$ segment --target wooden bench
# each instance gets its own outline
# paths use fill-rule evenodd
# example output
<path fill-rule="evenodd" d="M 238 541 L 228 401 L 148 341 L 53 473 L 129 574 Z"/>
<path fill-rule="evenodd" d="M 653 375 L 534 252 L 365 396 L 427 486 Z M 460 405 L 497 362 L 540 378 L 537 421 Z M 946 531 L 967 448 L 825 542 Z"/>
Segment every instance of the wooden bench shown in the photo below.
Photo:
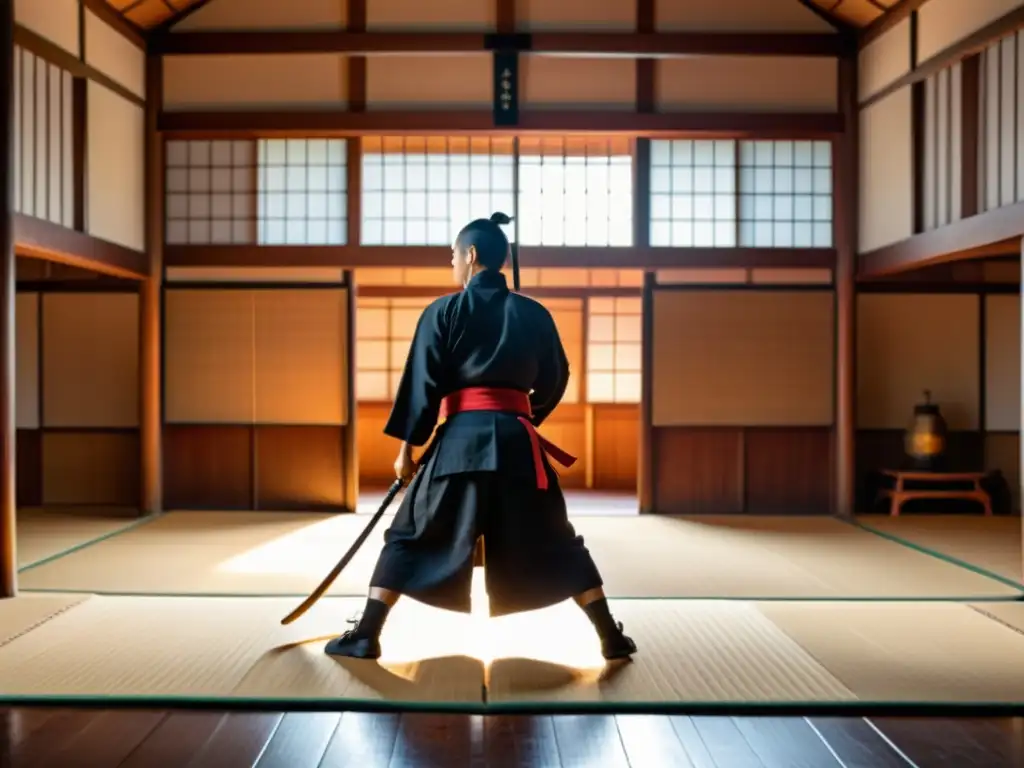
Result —
<path fill-rule="evenodd" d="M 964 473 L 890 470 L 883 470 L 883 474 L 895 480 L 895 487 L 880 491 L 879 498 L 888 498 L 890 502 L 890 516 L 899 516 L 901 507 L 905 501 L 916 499 L 962 499 L 976 501 L 982 505 L 986 516 L 993 515 L 990 494 L 980 485 L 988 474 L 981 472 L 968 472 Z M 952 483 L 956 482 L 971 483 L 973 487 L 969 489 L 909 489 L 905 486 L 906 481 L 926 483 Z"/>

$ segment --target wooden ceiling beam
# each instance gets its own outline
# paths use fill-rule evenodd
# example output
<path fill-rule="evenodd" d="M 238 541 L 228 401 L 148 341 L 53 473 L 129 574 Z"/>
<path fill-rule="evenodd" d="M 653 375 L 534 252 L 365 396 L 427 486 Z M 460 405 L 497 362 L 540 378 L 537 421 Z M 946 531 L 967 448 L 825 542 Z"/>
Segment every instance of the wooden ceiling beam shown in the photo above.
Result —
<path fill-rule="evenodd" d="M 150 37 L 151 50 L 164 55 L 209 55 L 331 53 L 354 55 L 417 53 L 450 54 L 486 53 L 496 51 L 561 55 L 609 56 L 634 58 L 729 55 L 839 57 L 855 51 L 855 42 L 845 35 L 829 33 L 639 32 L 567 32 L 499 34 L 460 32 L 364 32 L 311 30 L 307 31 L 225 31 L 162 33 Z"/>
<path fill-rule="evenodd" d="M 496 127 L 491 110 L 463 111 L 272 111 L 236 111 L 162 112 L 159 119 L 159 129 L 169 138 L 263 138 L 289 136 L 316 137 L 353 135 L 461 135 L 465 134 L 518 135 L 537 133 L 566 134 L 625 134 L 636 136 L 809 139 L 828 138 L 843 131 L 844 120 L 839 113 L 713 113 L 701 112 L 647 113 L 620 111 L 521 111 L 517 126 Z"/>
<path fill-rule="evenodd" d="M 1005 255 L 1017 247 L 1024 232 L 1024 203 L 1017 203 L 978 214 L 935 229 L 924 232 L 890 245 L 860 255 L 858 262 L 858 278 L 864 279 L 916 269 L 932 264 Z"/>
<path fill-rule="evenodd" d="M 40 219 L 16 213 L 14 219 L 15 252 L 19 256 L 42 259 L 72 266 L 115 277 L 141 280 L 149 274 L 148 256 L 144 253 L 113 243 Z"/>
<path fill-rule="evenodd" d="M 835 263 L 835 250 L 826 248 L 716 248 L 626 247 L 549 247 L 524 245 L 521 250 L 528 254 L 530 267 L 567 267 L 647 269 L 682 268 L 832 268 Z M 294 268 L 415 267 L 444 267 L 451 261 L 451 248 L 447 246 L 374 246 L 352 245 L 336 246 L 198 245 L 169 245 L 165 247 L 165 267 L 255 268 L 260 267 Z"/>

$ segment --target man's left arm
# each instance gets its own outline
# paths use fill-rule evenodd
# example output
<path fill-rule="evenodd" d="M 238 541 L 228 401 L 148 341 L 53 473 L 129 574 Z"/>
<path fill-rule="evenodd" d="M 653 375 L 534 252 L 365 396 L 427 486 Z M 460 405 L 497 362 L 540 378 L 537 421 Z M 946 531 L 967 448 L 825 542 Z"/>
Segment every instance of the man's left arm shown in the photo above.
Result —
<path fill-rule="evenodd" d="M 389 417 L 384 429 L 385 434 L 402 441 L 404 450 L 408 451 L 411 446 L 421 447 L 428 441 L 435 427 L 440 408 L 445 348 L 444 315 L 442 302 L 434 302 L 425 309 L 418 322 Z"/>

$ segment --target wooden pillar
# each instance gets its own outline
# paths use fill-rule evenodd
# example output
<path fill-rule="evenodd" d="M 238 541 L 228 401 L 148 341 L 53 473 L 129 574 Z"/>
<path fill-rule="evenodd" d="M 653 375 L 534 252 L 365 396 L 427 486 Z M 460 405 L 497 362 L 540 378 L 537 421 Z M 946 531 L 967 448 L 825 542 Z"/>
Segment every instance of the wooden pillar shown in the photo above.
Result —
<path fill-rule="evenodd" d="M 15 269 L 13 219 L 14 191 L 13 156 L 14 56 L 14 2 L 5 2 L 0 5 L 0 115 L 0 144 L 3 148 L 0 193 L 0 599 L 17 595 L 16 491 L 15 396 Z"/>
<path fill-rule="evenodd" d="M 856 413 L 856 344 L 855 331 L 858 206 L 857 200 L 859 169 L 857 139 L 859 119 L 857 106 L 857 60 L 855 54 L 839 60 L 839 101 L 844 120 L 844 133 L 835 141 L 834 174 L 834 232 L 836 252 L 835 283 L 835 424 L 834 431 L 833 514 L 850 519 L 855 513 L 856 458 L 855 453 Z"/>
<path fill-rule="evenodd" d="M 146 61 L 145 153 L 146 195 L 146 250 L 149 257 L 149 275 L 140 285 L 139 371 L 140 413 L 140 515 L 158 514 L 162 509 L 162 349 L 161 336 L 164 218 L 164 170 L 163 143 L 157 127 L 157 120 L 162 100 L 162 58 L 150 52 Z"/>
<path fill-rule="evenodd" d="M 356 324 L 357 288 L 354 270 L 346 270 L 345 281 L 348 287 L 347 331 L 346 390 L 347 421 L 344 428 L 343 439 L 344 505 L 350 512 L 355 512 L 358 504 L 359 488 L 358 418 L 356 383 L 356 350 L 357 328 Z"/>
<path fill-rule="evenodd" d="M 647 270 L 644 275 L 642 306 L 642 378 L 638 459 L 638 494 L 639 510 L 641 514 L 657 512 L 656 485 L 656 460 L 653 419 L 653 309 L 655 273 Z"/>

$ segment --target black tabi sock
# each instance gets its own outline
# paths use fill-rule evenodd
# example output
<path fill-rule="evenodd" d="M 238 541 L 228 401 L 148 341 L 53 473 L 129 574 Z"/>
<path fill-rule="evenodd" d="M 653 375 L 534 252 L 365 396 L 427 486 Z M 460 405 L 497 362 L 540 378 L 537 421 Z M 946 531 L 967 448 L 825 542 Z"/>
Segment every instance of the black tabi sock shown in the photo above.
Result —
<path fill-rule="evenodd" d="M 391 607 L 383 602 L 372 598 L 368 598 L 360 620 L 353 632 L 353 637 L 364 638 L 374 638 L 379 637 Z"/>
<path fill-rule="evenodd" d="M 618 626 L 610 611 L 606 598 L 601 598 L 584 605 L 583 609 L 602 639 L 614 637 L 620 633 Z"/>

